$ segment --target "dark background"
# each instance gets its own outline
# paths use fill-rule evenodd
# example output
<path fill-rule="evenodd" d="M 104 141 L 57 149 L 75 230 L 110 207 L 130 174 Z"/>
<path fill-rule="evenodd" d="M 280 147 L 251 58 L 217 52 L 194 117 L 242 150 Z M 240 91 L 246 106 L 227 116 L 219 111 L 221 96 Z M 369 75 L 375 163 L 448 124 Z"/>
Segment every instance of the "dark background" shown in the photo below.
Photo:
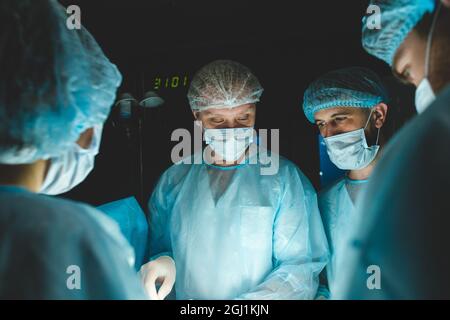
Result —
<path fill-rule="evenodd" d="M 206 63 L 218 59 L 232 59 L 246 65 L 256 74 L 265 90 L 257 109 L 257 128 L 280 128 L 280 153 L 298 165 L 310 179 L 316 188 L 320 190 L 319 159 L 317 129 L 306 120 L 301 108 L 303 93 L 309 83 L 327 71 L 350 66 L 364 66 L 373 69 L 385 80 L 388 90 L 394 93 L 389 109 L 389 128 L 383 129 L 388 133 L 401 126 L 414 111 L 412 100 L 413 91 L 398 84 L 385 64 L 365 53 L 361 46 L 361 21 L 367 7 L 367 1 L 356 0 L 336 1 L 281 1 L 239 0 L 216 1 L 211 0 L 90 0 L 71 1 L 61 0 L 64 5 L 76 4 L 81 7 L 81 23 L 92 33 L 111 61 L 118 66 L 124 77 L 120 93 L 129 92 L 139 101 L 146 91 L 153 89 L 155 76 L 171 81 L 175 77 L 191 79 L 195 72 Z M 96 205 L 134 195 L 144 207 L 159 176 L 171 165 L 170 150 L 177 143 L 169 141 L 172 131 L 177 128 L 193 129 L 193 120 L 186 96 L 188 86 L 180 85 L 176 88 L 156 90 L 165 101 L 165 105 L 157 109 L 144 109 L 136 107 L 128 137 L 121 125 L 115 107 L 105 127 L 100 153 L 96 159 L 96 167 L 86 181 L 64 196 Z M 137 130 L 140 121 L 141 131 Z M 139 145 L 143 146 L 141 155 Z"/>

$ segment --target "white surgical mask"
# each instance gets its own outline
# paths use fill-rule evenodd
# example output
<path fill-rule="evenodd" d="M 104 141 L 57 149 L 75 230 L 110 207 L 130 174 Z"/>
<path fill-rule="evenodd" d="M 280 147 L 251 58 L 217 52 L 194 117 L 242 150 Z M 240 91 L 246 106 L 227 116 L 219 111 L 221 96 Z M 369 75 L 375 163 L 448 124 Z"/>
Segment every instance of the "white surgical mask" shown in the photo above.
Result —
<path fill-rule="evenodd" d="M 377 138 L 375 145 L 368 147 L 364 131 L 370 121 L 373 110 L 372 110 L 364 128 L 332 136 L 324 139 L 330 159 L 339 169 L 346 170 L 358 170 L 367 167 L 375 158 L 379 150 L 378 140 L 380 128 L 378 129 Z"/>
<path fill-rule="evenodd" d="M 427 107 L 433 103 L 436 98 L 436 97 L 429 81 L 427 77 L 425 77 L 420 83 L 416 90 L 415 97 L 415 101 L 416 109 L 419 114 L 423 112 Z"/>
<path fill-rule="evenodd" d="M 247 148 L 253 141 L 253 129 L 251 126 L 246 128 L 237 128 L 215 129 L 204 129 L 204 137 L 206 144 L 210 145 L 214 152 L 220 156 L 224 160 L 229 162 L 236 161 L 243 155 Z"/>
<path fill-rule="evenodd" d="M 417 87 L 415 95 L 415 101 L 416 109 L 419 114 L 425 111 L 426 108 L 433 103 L 436 98 L 435 94 L 428 78 L 429 74 L 430 53 L 431 49 L 432 39 L 437 19 L 441 7 L 440 4 L 436 11 L 430 30 L 427 41 L 426 51 L 425 58 L 425 76 Z"/>
<path fill-rule="evenodd" d="M 98 153 L 99 149 L 101 134 L 103 127 L 104 126 L 100 125 L 94 127 L 94 132 L 91 145 L 88 149 L 83 149 L 76 143 L 74 143 L 71 149 L 58 157 L 51 158 L 49 168 L 41 188 L 40 193 L 51 195 L 61 194 L 69 191 L 85 180 L 89 173 L 93 170 L 95 157 Z"/>

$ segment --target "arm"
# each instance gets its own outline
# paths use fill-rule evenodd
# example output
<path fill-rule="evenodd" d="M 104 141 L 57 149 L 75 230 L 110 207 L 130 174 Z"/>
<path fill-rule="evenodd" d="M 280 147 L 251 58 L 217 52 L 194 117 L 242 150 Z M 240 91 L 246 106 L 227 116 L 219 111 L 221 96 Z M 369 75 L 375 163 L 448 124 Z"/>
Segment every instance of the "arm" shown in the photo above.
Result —
<path fill-rule="evenodd" d="M 141 277 L 148 294 L 152 300 L 162 300 L 166 298 L 172 290 L 176 277 L 176 269 L 174 260 L 172 258 L 172 254 L 169 223 L 170 219 L 170 211 L 167 206 L 167 192 L 164 191 L 167 185 L 164 174 L 151 197 L 149 204 L 150 214 L 150 261 L 142 266 L 140 271 Z M 156 286 L 161 285 L 159 289 Z"/>
<path fill-rule="evenodd" d="M 169 224 L 170 216 L 169 218 L 170 211 L 167 204 L 167 193 L 165 192 L 167 183 L 167 179 L 165 178 L 165 174 L 163 174 L 152 195 L 149 202 L 149 210 L 150 214 L 149 219 L 149 228 L 150 242 L 149 244 L 150 252 L 149 256 L 151 261 L 163 256 L 167 256 L 172 257 L 172 250 L 170 238 L 170 229 Z"/>
<path fill-rule="evenodd" d="M 273 262 L 274 268 L 264 281 L 253 290 L 242 295 L 239 299 L 313 299 L 316 294 L 319 278 L 319 274 L 326 264 L 328 256 L 328 247 L 317 205 L 317 200 L 315 192 L 308 180 L 301 173 L 297 168 L 291 168 L 284 177 L 286 180 L 282 198 L 280 200 L 280 206 L 275 219 L 273 235 Z"/>
<path fill-rule="evenodd" d="M 132 265 L 134 258 L 132 250 L 121 234 L 117 224 L 96 210 L 88 206 L 61 202 L 53 204 L 53 199 L 49 198 L 47 206 L 41 206 L 41 228 L 34 228 L 32 233 L 28 233 L 25 239 L 20 233 L 15 241 L 21 243 L 19 259 L 11 264 L 11 289 L 9 298 L 32 299 L 101 299 L 112 300 L 135 299 L 147 299 L 145 292 Z M 19 262 L 26 260 L 30 262 L 25 264 Z"/>

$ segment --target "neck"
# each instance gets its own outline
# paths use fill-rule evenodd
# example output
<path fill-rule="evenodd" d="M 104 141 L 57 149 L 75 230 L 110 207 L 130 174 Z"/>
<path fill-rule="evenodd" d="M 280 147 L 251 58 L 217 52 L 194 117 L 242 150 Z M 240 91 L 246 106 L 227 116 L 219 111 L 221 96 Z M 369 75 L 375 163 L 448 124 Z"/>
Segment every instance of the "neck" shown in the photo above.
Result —
<path fill-rule="evenodd" d="M 238 160 L 234 161 L 226 161 L 222 159 L 219 157 L 214 157 L 213 160 L 214 165 L 221 166 L 225 167 L 239 165 L 237 164 L 241 163 L 244 158 L 246 153 L 244 153 Z"/>
<path fill-rule="evenodd" d="M 246 150 L 239 159 L 235 161 L 227 161 L 223 159 L 219 156 L 215 154 L 213 150 L 212 149 L 211 159 L 210 157 L 212 163 L 217 166 L 226 167 L 233 166 L 237 165 L 242 162 L 249 151 L 249 147 L 248 146 Z"/>
<path fill-rule="evenodd" d="M 382 151 L 382 147 L 380 149 L 374 160 L 366 167 L 358 170 L 350 170 L 347 175 L 349 179 L 356 180 L 367 180 L 370 176 L 375 167 L 376 163 L 377 163 Z"/>
<path fill-rule="evenodd" d="M 367 180 L 370 176 L 372 172 L 374 167 L 373 162 L 371 164 L 364 168 L 359 170 L 352 170 L 348 172 L 348 178 L 352 179 L 353 180 Z"/>
<path fill-rule="evenodd" d="M 46 170 L 47 165 L 47 161 L 43 160 L 38 160 L 37 162 L 30 164 L 12 165 L 8 165 L 0 164 L 0 185 L 9 185 L 21 187 L 26 189 L 32 192 L 39 192 L 39 191 L 44 179 L 44 174 Z"/>

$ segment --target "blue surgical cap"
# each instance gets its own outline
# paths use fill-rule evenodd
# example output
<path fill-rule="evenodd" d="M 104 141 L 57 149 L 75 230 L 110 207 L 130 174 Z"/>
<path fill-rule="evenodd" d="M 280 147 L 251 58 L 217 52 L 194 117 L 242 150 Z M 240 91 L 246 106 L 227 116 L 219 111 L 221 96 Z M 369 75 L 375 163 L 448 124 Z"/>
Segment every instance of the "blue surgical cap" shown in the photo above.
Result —
<path fill-rule="evenodd" d="M 263 91 L 263 89 L 255 75 L 245 66 L 237 62 L 226 60 L 217 60 L 206 65 L 196 73 L 190 85 L 188 93 L 188 99 L 192 110 L 200 111 L 215 108 L 231 108 L 246 104 L 254 103 L 258 102 Z"/>
<path fill-rule="evenodd" d="M 65 23 L 69 16 L 60 4 L 53 0 L 1 0 L 0 6 L 0 164 L 24 164 L 60 155 L 71 147 L 83 131 L 105 121 L 115 98 L 116 91 L 121 82 L 121 76 L 115 65 L 111 64 L 89 32 L 85 28 L 70 30 Z"/>
<path fill-rule="evenodd" d="M 368 16 L 363 18 L 362 35 L 362 44 L 365 50 L 370 54 L 384 61 L 392 67 L 394 57 L 397 50 L 410 32 L 420 21 L 426 13 L 432 13 L 435 8 L 435 0 L 371 0 L 371 5 L 375 5 L 380 8 L 381 20 L 381 29 L 368 29 L 372 26 L 368 21 Z"/>
<path fill-rule="evenodd" d="M 348 107 L 371 108 L 382 102 L 388 103 L 388 96 L 380 78 L 373 72 L 367 68 L 357 67 L 351 67 L 330 72 L 313 82 L 304 93 L 303 108 L 305 115 L 310 122 L 314 123 L 314 115 L 318 110 L 340 107 Z"/>

